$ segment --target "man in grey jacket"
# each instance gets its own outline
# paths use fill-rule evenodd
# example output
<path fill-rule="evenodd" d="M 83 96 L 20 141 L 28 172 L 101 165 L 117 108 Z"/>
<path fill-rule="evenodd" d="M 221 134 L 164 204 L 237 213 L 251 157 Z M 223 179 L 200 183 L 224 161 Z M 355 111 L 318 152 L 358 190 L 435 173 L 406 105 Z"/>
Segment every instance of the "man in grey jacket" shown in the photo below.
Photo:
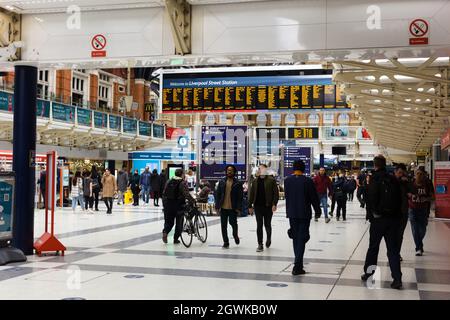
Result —
<path fill-rule="evenodd" d="M 121 170 L 119 172 L 117 178 L 118 196 L 118 200 L 117 204 L 120 205 L 121 203 L 124 204 L 124 194 L 127 190 L 127 188 L 129 180 L 129 176 L 125 166 L 123 166 Z"/>

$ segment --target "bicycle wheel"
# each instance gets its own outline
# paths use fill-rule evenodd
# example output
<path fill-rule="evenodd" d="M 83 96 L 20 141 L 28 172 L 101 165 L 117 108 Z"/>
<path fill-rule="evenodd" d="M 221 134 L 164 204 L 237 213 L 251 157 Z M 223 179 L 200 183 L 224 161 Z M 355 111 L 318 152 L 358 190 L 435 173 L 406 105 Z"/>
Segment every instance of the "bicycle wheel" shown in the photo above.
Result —
<path fill-rule="evenodd" d="M 194 232 L 193 227 L 192 229 L 192 224 L 191 220 L 187 219 L 185 219 L 183 226 L 183 230 L 181 234 L 181 238 L 182 242 L 186 248 L 189 248 L 191 246 L 193 238 Z"/>
<path fill-rule="evenodd" d="M 196 215 L 194 223 L 195 227 L 196 231 L 195 229 L 198 239 L 203 243 L 205 243 L 207 240 L 208 232 L 207 228 L 207 224 L 205 216 L 203 213 L 198 213 L 200 214 Z"/>

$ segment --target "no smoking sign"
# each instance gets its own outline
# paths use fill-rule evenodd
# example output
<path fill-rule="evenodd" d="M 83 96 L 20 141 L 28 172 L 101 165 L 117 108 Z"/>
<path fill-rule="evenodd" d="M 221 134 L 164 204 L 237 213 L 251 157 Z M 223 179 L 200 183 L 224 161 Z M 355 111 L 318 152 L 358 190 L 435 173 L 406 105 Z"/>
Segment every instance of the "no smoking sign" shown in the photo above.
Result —
<path fill-rule="evenodd" d="M 424 45 L 428 44 L 428 39 L 429 27 L 428 22 L 423 19 L 415 19 L 410 23 L 409 28 L 409 33 L 414 37 L 409 39 L 410 46 L 411 45 Z"/>
<path fill-rule="evenodd" d="M 106 57 L 106 50 L 104 50 L 106 46 L 107 42 L 106 38 L 103 34 L 98 34 L 93 37 L 91 41 L 91 46 L 95 50 L 91 52 L 91 57 Z"/>

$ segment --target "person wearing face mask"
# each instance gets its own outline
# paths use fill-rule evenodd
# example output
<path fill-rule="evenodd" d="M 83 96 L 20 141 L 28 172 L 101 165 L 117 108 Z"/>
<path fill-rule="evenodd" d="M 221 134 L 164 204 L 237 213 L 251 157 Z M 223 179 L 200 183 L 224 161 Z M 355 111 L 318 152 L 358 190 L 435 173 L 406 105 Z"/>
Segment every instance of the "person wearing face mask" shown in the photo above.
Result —
<path fill-rule="evenodd" d="M 252 216 L 254 212 L 255 214 L 257 222 L 257 237 L 258 243 L 257 252 L 261 252 L 264 250 L 263 243 L 263 226 L 265 227 L 267 236 L 266 246 L 268 249 L 271 245 L 271 241 L 272 229 L 271 224 L 273 213 L 276 211 L 279 198 L 279 192 L 277 184 L 274 178 L 268 175 L 268 168 L 264 163 L 259 166 L 257 177 L 250 185 L 248 205 L 249 203 L 249 212 Z"/>
<path fill-rule="evenodd" d="M 345 177 L 343 173 L 340 173 L 338 178 L 337 179 L 333 184 L 333 194 L 335 197 L 337 205 L 337 212 L 336 216 L 338 221 L 340 220 L 341 212 L 342 210 L 342 216 L 344 221 L 346 221 L 346 210 L 347 194 L 345 188 L 345 181 L 346 183 Z"/>

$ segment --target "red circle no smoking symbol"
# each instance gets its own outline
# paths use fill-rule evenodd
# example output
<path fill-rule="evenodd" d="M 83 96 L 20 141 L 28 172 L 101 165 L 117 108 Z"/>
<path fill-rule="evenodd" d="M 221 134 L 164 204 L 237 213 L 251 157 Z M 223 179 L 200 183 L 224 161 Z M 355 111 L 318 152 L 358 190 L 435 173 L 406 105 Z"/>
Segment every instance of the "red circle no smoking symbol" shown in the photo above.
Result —
<path fill-rule="evenodd" d="M 93 49 L 99 51 L 99 50 L 103 50 L 106 46 L 107 41 L 106 40 L 105 36 L 104 36 L 100 34 L 94 36 L 91 42 Z"/>
<path fill-rule="evenodd" d="M 428 24 L 425 20 L 421 19 L 417 19 L 413 21 L 412 21 L 409 28 L 411 34 L 416 37 L 422 37 L 426 35 L 428 31 Z"/>

